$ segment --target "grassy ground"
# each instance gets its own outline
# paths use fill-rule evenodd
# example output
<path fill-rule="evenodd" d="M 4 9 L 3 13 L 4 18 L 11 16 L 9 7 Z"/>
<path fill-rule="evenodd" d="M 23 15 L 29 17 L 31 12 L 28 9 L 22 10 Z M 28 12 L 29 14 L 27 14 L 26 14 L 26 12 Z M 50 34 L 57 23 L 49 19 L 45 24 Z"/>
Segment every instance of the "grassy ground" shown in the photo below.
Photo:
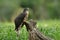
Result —
<path fill-rule="evenodd" d="M 49 20 L 45 21 L 38 21 L 37 24 L 38 27 L 41 32 L 47 36 L 55 40 L 60 40 L 60 21 L 58 20 Z M 27 40 L 28 38 L 28 32 L 27 32 L 25 27 L 24 26 L 21 30 L 21 36 L 20 34 L 19 39 L 17 39 L 16 34 L 14 30 L 14 24 L 12 23 L 0 23 L 0 40 Z"/>

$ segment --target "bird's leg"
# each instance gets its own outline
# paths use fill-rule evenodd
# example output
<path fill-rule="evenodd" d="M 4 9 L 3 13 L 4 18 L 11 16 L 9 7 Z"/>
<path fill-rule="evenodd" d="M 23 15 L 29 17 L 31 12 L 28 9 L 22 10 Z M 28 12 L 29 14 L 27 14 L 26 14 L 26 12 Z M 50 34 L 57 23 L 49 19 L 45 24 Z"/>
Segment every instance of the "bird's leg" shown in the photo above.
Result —
<path fill-rule="evenodd" d="M 20 34 L 20 31 L 18 30 L 15 31 L 17 35 L 17 38 Z"/>
<path fill-rule="evenodd" d="M 20 34 L 20 30 L 24 24 L 23 23 L 17 28 L 16 33 L 18 37 Z"/>
<path fill-rule="evenodd" d="M 17 31 L 17 36 L 21 35 L 20 34 L 20 31 Z"/>

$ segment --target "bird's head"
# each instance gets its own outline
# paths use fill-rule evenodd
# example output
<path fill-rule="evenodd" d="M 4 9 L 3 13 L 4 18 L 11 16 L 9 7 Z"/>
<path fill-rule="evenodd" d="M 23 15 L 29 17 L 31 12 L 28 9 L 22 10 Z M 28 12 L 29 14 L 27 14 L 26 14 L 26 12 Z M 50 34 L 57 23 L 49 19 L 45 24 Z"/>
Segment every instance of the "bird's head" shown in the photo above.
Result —
<path fill-rule="evenodd" d="M 29 13 L 29 8 L 24 8 L 23 12 L 28 13 Z"/>

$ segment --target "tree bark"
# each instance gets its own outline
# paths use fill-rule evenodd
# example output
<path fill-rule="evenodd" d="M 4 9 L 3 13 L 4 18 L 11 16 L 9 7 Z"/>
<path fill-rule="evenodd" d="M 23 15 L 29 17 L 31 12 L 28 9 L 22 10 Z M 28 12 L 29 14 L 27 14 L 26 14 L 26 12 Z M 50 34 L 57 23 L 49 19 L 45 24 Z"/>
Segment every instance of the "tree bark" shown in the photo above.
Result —
<path fill-rule="evenodd" d="M 43 32 L 42 34 L 34 25 L 31 25 L 35 23 L 31 22 L 33 23 L 27 22 L 25 22 L 26 28 L 29 30 L 27 30 L 29 34 L 29 40 L 52 40 L 50 39 L 44 35 L 43 36 Z"/>

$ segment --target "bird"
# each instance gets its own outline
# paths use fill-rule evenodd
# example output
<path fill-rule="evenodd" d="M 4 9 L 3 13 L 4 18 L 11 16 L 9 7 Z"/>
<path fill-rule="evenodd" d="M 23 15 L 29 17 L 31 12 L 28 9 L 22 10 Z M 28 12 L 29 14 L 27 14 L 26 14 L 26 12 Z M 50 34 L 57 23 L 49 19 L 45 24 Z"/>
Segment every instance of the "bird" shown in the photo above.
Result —
<path fill-rule="evenodd" d="M 24 23 L 24 20 L 25 22 L 28 18 L 29 12 L 29 8 L 24 8 L 23 12 L 16 17 L 14 21 L 15 25 L 15 29 L 18 34 L 19 29 L 22 27 L 23 27 Z"/>

